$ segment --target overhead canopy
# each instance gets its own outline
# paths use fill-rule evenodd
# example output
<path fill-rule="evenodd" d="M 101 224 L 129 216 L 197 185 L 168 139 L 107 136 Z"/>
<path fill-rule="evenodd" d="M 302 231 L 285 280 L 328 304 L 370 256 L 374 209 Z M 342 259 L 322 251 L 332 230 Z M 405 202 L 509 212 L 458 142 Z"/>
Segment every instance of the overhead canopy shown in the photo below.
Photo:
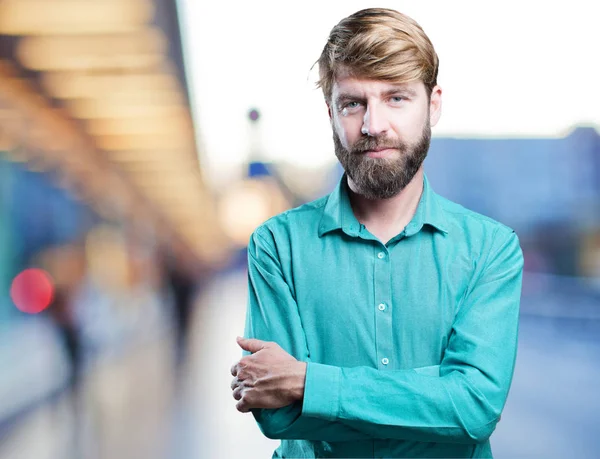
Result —
<path fill-rule="evenodd" d="M 1 142 L 16 158 L 34 163 L 41 169 L 53 168 L 64 172 L 66 181 L 87 201 L 110 218 L 131 219 L 142 225 L 151 222 L 165 239 L 178 242 L 182 250 L 209 264 L 225 258 L 229 246 L 218 227 L 214 203 L 202 181 L 192 120 L 175 2 L 158 0 L 0 0 L 0 94 Z"/>

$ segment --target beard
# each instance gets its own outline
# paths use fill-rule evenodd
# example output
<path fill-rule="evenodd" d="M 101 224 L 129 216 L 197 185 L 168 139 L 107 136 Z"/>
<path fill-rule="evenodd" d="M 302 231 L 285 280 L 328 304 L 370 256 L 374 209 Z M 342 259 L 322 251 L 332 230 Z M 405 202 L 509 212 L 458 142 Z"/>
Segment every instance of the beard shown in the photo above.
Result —
<path fill-rule="evenodd" d="M 368 199 L 389 199 L 400 193 L 412 180 L 420 168 L 427 155 L 430 145 L 431 129 L 428 117 L 419 140 L 413 144 L 409 144 L 399 139 L 393 140 L 383 136 L 362 137 L 348 149 L 343 146 L 339 137 L 334 129 L 333 134 L 335 153 L 346 173 L 356 186 L 359 194 Z M 398 154 L 388 158 L 373 158 L 366 156 L 365 152 L 379 148 L 391 148 L 397 150 Z"/>

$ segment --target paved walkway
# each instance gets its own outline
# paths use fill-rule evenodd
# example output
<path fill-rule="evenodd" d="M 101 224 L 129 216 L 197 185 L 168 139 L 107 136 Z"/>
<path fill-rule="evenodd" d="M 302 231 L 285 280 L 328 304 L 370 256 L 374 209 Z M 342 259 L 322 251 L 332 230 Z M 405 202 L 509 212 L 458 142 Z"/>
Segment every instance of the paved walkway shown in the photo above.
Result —
<path fill-rule="evenodd" d="M 80 416 L 74 416 L 73 399 L 67 394 L 54 403 L 44 405 L 20 421 L 0 443 L 0 459 L 118 459 L 269 458 L 278 443 L 262 436 L 251 415 L 238 413 L 230 393 L 230 366 L 240 355 L 234 338 L 243 331 L 246 297 L 246 280 L 244 272 L 224 276 L 214 282 L 200 298 L 192 329 L 188 367 L 179 380 L 175 379 L 170 337 L 163 337 L 134 349 L 129 354 L 99 361 L 88 375 L 79 398 Z M 600 320 L 570 315 L 544 317 L 526 312 L 537 310 L 524 305 L 520 331 L 520 343 L 517 368 L 509 399 L 501 421 L 491 441 L 496 458 L 594 458 L 600 449 L 600 396 L 598 392 L 600 377 Z"/>

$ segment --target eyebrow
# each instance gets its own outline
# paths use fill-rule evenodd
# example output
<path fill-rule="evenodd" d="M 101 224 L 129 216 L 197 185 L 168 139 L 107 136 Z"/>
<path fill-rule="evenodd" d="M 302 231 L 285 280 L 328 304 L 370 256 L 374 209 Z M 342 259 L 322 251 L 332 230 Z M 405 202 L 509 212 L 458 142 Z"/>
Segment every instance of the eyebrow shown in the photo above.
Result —
<path fill-rule="evenodd" d="M 415 90 L 402 86 L 395 86 L 381 93 L 382 97 L 387 97 L 391 96 L 395 94 L 405 94 L 414 98 L 417 94 Z M 336 99 L 337 103 L 350 101 L 361 100 L 364 98 L 356 93 L 346 92 L 341 92 Z"/>
<path fill-rule="evenodd" d="M 407 87 L 402 86 L 398 86 L 383 92 L 382 95 L 386 96 L 390 96 L 394 94 L 401 93 L 414 97 L 418 94 L 416 91 Z"/>

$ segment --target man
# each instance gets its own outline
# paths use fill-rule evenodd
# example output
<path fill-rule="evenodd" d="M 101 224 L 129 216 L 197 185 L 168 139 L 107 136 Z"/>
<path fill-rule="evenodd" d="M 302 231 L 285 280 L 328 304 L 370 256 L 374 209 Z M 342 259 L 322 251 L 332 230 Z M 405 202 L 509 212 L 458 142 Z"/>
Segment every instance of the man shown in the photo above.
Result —
<path fill-rule="evenodd" d="M 272 218 L 254 231 L 249 244 L 249 301 L 245 337 L 237 340 L 246 355 L 232 367 L 232 388 L 238 411 L 253 413 L 264 435 L 283 440 L 273 457 L 491 457 L 489 438 L 500 418 L 510 386 L 516 357 L 518 316 L 523 260 L 517 237 L 510 228 L 435 195 L 423 173 L 423 163 L 430 144 L 430 128 L 440 120 L 442 91 L 437 84 L 438 59 L 431 43 L 417 22 L 393 10 L 370 8 L 351 15 L 333 28 L 319 61 L 320 80 L 331 120 L 336 155 L 346 171 L 336 190 L 328 196 Z"/>

